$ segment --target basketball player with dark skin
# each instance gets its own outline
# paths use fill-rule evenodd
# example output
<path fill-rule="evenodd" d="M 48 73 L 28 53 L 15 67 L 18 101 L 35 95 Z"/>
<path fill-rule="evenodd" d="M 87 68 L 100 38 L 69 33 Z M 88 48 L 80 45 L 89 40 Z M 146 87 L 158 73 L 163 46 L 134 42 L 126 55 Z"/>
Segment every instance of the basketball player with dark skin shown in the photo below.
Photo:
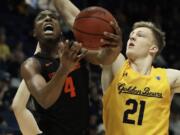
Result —
<path fill-rule="evenodd" d="M 24 78 L 26 84 L 22 82 L 14 99 L 12 107 L 14 108 L 14 111 L 22 132 L 27 135 L 40 133 L 42 129 L 43 134 L 48 135 L 55 135 L 53 134 L 62 135 L 81 135 L 86 134 L 86 130 L 88 122 L 88 72 L 85 67 L 82 58 L 87 60 L 92 63 L 96 64 L 100 64 L 104 65 L 112 63 L 119 53 L 122 44 L 121 37 L 121 33 L 119 27 L 115 23 L 112 25 L 116 30 L 116 34 L 105 34 L 104 44 L 109 43 L 111 47 L 102 48 L 101 50 L 97 51 L 88 51 L 82 47 L 81 43 L 74 42 L 72 46 L 70 45 L 69 41 L 59 42 L 61 36 L 61 32 L 57 15 L 51 11 L 47 10 L 40 13 L 37 17 L 35 21 L 35 25 L 34 36 L 38 39 L 41 51 L 25 61 L 22 65 L 21 70 L 22 77 Z M 20 115 L 19 110 L 17 111 L 18 106 L 25 105 L 22 101 L 27 101 L 27 98 L 29 98 L 28 89 L 30 92 L 36 109 L 34 115 L 37 121 L 39 129 L 30 112 L 25 111 L 24 115 Z M 25 125 L 25 117 L 28 117 L 29 123 Z M 31 130 L 26 126 L 26 125 L 30 126 Z M 108 57 L 111 55 L 113 57 Z M 22 95 L 27 95 L 23 97 Z M 21 101 L 19 100 L 21 97 Z M 25 116 L 24 118 L 21 116 Z"/>

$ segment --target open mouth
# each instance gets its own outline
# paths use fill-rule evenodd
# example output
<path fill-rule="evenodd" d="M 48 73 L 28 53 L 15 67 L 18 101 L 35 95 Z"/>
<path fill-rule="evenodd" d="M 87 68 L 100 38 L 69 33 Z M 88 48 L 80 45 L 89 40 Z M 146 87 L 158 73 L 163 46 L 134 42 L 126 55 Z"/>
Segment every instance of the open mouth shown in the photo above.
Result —
<path fill-rule="evenodd" d="M 44 33 L 47 34 L 52 34 L 54 29 L 52 25 L 48 24 L 49 25 L 45 25 L 44 29 Z"/>
<path fill-rule="evenodd" d="M 129 47 L 131 47 L 135 46 L 132 42 L 131 44 L 130 42 Z"/>

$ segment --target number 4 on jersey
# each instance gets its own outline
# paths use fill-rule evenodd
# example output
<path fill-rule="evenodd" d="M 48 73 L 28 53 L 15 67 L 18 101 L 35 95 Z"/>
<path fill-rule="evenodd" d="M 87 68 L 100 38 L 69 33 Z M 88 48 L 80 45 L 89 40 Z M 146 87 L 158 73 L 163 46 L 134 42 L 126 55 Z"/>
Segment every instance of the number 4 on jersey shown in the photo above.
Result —
<path fill-rule="evenodd" d="M 65 82 L 64 92 L 66 93 L 70 93 L 70 97 L 72 98 L 76 96 L 76 93 L 74 83 L 72 77 L 67 77 L 66 81 Z"/>

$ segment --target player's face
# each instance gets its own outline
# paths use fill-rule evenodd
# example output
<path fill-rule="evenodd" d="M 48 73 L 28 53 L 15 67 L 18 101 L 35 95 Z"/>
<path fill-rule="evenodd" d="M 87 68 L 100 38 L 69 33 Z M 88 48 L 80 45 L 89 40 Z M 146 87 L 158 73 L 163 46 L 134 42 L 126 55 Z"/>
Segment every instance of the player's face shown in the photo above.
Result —
<path fill-rule="evenodd" d="M 148 28 L 144 27 L 140 27 L 135 29 L 130 33 L 129 39 L 127 43 L 126 54 L 128 58 L 142 58 L 148 56 L 150 52 L 151 47 L 152 48 L 154 41 L 154 37 L 152 31 Z"/>
<path fill-rule="evenodd" d="M 43 11 L 36 17 L 35 23 L 35 27 L 34 34 L 38 39 L 39 40 L 52 39 L 50 40 L 58 39 L 60 35 L 61 31 L 59 22 L 58 17 L 54 12 L 47 10 Z"/>

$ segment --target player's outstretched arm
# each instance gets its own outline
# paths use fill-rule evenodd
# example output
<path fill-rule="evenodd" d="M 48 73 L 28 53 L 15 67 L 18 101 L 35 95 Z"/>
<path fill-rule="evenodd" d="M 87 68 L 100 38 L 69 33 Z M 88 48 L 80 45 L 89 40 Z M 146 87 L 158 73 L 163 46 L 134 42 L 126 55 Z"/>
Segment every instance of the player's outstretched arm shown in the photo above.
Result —
<path fill-rule="evenodd" d="M 54 5 L 59 14 L 63 16 L 65 20 L 71 28 L 72 28 L 75 18 L 79 13 L 81 11 L 69 0 L 53 0 Z"/>
<path fill-rule="evenodd" d="M 41 132 L 36 122 L 34 117 L 30 111 L 26 108 L 27 103 L 30 96 L 30 94 L 28 90 L 24 81 L 24 79 L 20 84 L 16 94 L 14 98 L 11 106 L 16 118 L 21 131 L 23 134 L 24 135 L 36 135 L 40 133 L 42 133 Z M 35 53 L 39 52 L 40 50 L 39 46 L 38 44 Z"/>
<path fill-rule="evenodd" d="M 21 66 L 21 74 L 25 81 L 27 85 L 28 89 L 32 95 L 41 106 L 42 108 L 46 109 L 52 106 L 57 100 L 62 92 L 65 81 L 66 80 L 69 73 L 80 60 L 84 57 L 85 53 L 81 52 L 80 53 L 81 46 L 80 44 L 76 44 L 71 47 L 70 43 L 67 41 L 63 43 L 61 43 L 59 51 L 59 58 L 61 62 L 56 72 L 50 81 L 47 82 L 41 73 L 41 66 L 38 60 L 37 59 L 32 57 L 26 60 Z"/>

